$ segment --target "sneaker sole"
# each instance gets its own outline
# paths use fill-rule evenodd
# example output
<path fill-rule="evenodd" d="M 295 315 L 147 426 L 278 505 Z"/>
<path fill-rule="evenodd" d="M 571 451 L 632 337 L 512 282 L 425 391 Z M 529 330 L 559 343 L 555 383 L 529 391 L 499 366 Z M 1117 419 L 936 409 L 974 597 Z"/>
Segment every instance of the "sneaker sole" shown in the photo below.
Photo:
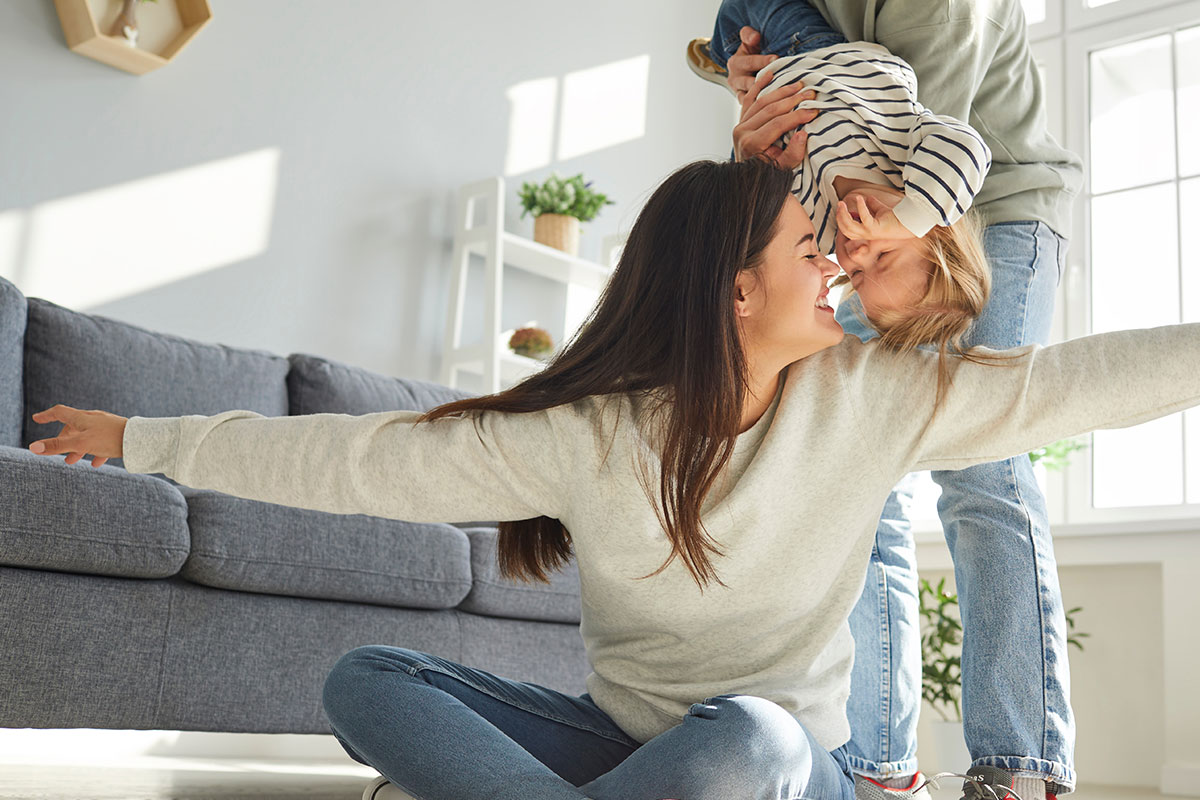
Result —
<path fill-rule="evenodd" d="M 721 70 L 718 66 L 702 53 L 699 46 L 711 40 L 699 38 L 690 41 L 687 48 L 686 59 L 688 66 L 693 73 L 707 81 L 720 85 L 736 97 L 736 94 L 728 84 L 727 79 L 727 73 Z"/>

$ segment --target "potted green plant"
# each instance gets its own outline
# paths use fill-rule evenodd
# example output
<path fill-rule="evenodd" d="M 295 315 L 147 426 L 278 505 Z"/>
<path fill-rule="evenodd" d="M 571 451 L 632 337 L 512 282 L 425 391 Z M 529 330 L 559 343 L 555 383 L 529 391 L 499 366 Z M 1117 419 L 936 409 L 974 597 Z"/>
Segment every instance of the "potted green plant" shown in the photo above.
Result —
<path fill-rule="evenodd" d="M 509 339 L 508 346 L 514 353 L 531 358 L 540 359 L 552 352 L 554 347 L 552 339 L 548 331 L 538 327 L 523 327 L 515 330 Z"/>
<path fill-rule="evenodd" d="M 555 172 L 540 185 L 530 182 L 524 182 L 518 194 L 523 207 L 522 218 L 531 213 L 535 217 L 534 240 L 573 255 L 578 255 L 579 223 L 592 220 L 604 205 L 615 203 L 604 194 L 591 190 L 592 182 L 584 182 L 582 173 L 565 179 Z"/>
<path fill-rule="evenodd" d="M 961 705 L 961 658 L 962 628 L 959 616 L 957 595 L 946 592 L 944 577 L 934 588 L 927 579 L 921 578 L 919 582 L 920 615 L 922 620 L 922 697 L 942 719 L 933 723 L 932 730 L 937 763 L 950 764 L 967 764 L 971 761 L 963 739 Z M 1067 643 L 1083 650 L 1082 640 L 1091 634 L 1075 632 L 1075 616 L 1083 607 L 1074 607 L 1064 612 L 1068 628 Z"/>

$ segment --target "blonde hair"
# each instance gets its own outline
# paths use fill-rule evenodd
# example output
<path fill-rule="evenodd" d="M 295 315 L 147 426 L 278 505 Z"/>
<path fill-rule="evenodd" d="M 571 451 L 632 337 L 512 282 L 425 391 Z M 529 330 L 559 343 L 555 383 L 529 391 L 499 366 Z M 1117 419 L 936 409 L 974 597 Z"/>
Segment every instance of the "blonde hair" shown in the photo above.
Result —
<path fill-rule="evenodd" d="M 976 211 L 970 210 L 950 226 L 935 226 L 923 239 L 931 269 L 929 282 L 924 294 L 916 303 L 906 308 L 882 310 L 866 320 L 878 333 L 880 346 L 901 353 L 908 352 L 923 344 L 936 345 L 939 356 L 935 412 L 940 405 L 949 379 L 948 355 L 955 355 L 974 362 L 994 365 L 1011 357 L 978 352 L 973 348 L 963 349 L 962 341 L 970 327 L 986 306 L 991 291 L 991 273 L 982 244 L 982 224 Z M 855 291 L 844 273 L 833 282 L 833 286 L 847 285 L 841 300 L 847 300 Z"/>

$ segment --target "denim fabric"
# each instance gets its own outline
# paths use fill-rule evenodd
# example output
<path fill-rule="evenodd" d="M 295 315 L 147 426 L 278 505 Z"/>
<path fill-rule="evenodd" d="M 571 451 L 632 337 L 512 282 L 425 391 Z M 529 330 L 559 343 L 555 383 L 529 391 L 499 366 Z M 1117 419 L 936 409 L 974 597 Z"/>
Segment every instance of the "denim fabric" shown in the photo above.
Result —
<path fill-rule="evenodd" d="M 29 298 L 24 363 L 24 420 L 23 447 L 35 440 L 55 436 L 62 426 L 58 423 L 34 423 L 30 415 L 59 403 L 81 409 L 100 409 L 124 416 L 162 417 L 197 414 L 212 415 L 231 409 L 246 409 L 267 416 L 287 415 L 287 359 L 268 352 L 203 343 L 141 328 L 108 318 L 77 312 L 38 298 Z M 123 468 L 123 459 L 113 457 L 106 464 Z"/>
<path fill-rule="evenodd" d="M 352 759 L 377 768 L 385 777 L 420 800 L 520 797 L 524 800 L 660 798 L 766 800 L 854 800 L 853 781 L 843 747 L 831 752 L 822 749 L 793 717 L 773 702 L 753 696 L 721 695 L 692 705 L 680 724 L 642 745 L 627 735 L 584 694 L 576 697 L 526 682 L 513 681 L 415 650 L 369 645 L 349 652 L 334 666 L 324 686 L 323 702 L 334 733 Z"/>
<path fill-rule="evenodd" d="M 465 533 L 470 542 L 470 566 L 472 586 L 469 595 L 458 605 L 458 609 L 482 615 L 573 624 L 579 625 L 581 618 L 581 595 L 578 565 L 573 558 L 560 570 L 549 573 L 550 583 L 546 584 L 536 581 L 529 583 L 503 578 L 500 573 L 498 558 L 498 530 L 494 528 L 467 528 Z"/>
<path fill-rule="evenodd" d="M 15 285 L 0 277 L 0 445 L 20 448 L 24 414 L 22 393 L 23 353 L 27 314 L 26 299 Z"/>
<path fill-rule="evenodd" d="M 712 60 L 724 69 L 727 65 L 728 59 L 740 46 L 740 31 L 743 26 L 750 26 L 762 34 L 760 49 L 762 53 L 783 56 L 795 55 L 848 41 L 841 33 L 829 25 L 820 13 L 805 0 L 724 0 L 719 9 L 709 49 Z"/>
<path fill-rule="evenodd" d="M 1076 779 L 1073 764 L 1075 725 L 1070 704 L 1065 620 L 1044 499 L 1027 456 L 954 471 L 934 471 L 931 477 L 943 488 L 938 508 L 953 561 L 964 631 L 962 704 L 965 739 L 975 765 L 989 765 L 1048 780 L 1063 793 L 1072 789 Z M 910 484 L 902 483 L 889 499 L 879 526 L 864 592 L 850 619 L 857 650 L 848 711 L 851 721 L 850 762 L 857 772 L 885 777 L 914 771 L 921 663 L 915 569 L 915 548 L 905 508 L 911 497 Z M 983 240 L 994 278 L 989 303 L 966 337 L 966 344 L 1005 348 L 1045 342 L 1049 334 L 1056 288 L 1061 279 L 1067 241 L 1041 222 L 1006 222 L 986 227 Z M 877 334 L 861 322 L 853 301 L 839 305 L 837 318 L 847 332 L 866 341 Z M 936 765 L 964 772 L 968 765 Z"/>
<path fill-rule="evenodd" d="M 85 462 L 68 466 L 64 456 L 35 455 L 24 448 L 0 447 L 0 565 L 142 579 L 164 578 L 179 573 L 190 550 L 187 507 L 178 489 L 151 476 L 131 474 L 107 464 L 95 469 Z"/>
<path fill-rule="evenodd" d="M 472 581 L 468 535 L 454 526 L 435 523 L 412 523 L 359 514 L 335 514 L 256 501 L 211 491 L 180 487 L 188 508 L 192 550 L 180 574 L 194 583 L 218 588 L 286 596 L 370 603 L 402 608 L 447 609 L 456 607 L 470 592 Z"/>

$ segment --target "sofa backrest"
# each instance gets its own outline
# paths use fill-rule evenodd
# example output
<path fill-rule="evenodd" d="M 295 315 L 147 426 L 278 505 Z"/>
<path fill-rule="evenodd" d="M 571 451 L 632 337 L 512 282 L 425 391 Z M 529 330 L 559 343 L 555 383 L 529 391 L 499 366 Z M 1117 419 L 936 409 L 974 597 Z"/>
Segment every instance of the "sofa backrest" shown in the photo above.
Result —
<path fill-rule="evenodd" d="M 392 377 L 316 356 L 304 354 L 292 354 L 287 357 L 291 367 L 287 377 L 290 415 L 337 413 L 354 415 L 401 410 L 424 411 L 454 400 L 478 396 L 463 390 L 423 381 Z"/>
<path fill-rule="evenodd" d="M 158 333 L 105 317 L 76 312 L 39 298 L 29 298 L 24 351 L 24 403 L 22 448 L 36 439 L 57 435 L 60 423 L 34 424 L 30 415 L 59 403 L 82 409 L 100 409 L 123 416 L 151 416 L 212 415 L 235 409 L 250 410 L 266 416 L 287 416 L 287 359 L 264 351 L 240 349 Z M 108 462 L 123 467 L 121 458 Z"/>
<path fill-rule="evenodd" d="M 0 445 L 15 447 L 21 446 L 23 408 L 22 389 L 23 357 L 23 342 L 27 320 L 26 300 L 14 284 L 0 277 Z"/>

